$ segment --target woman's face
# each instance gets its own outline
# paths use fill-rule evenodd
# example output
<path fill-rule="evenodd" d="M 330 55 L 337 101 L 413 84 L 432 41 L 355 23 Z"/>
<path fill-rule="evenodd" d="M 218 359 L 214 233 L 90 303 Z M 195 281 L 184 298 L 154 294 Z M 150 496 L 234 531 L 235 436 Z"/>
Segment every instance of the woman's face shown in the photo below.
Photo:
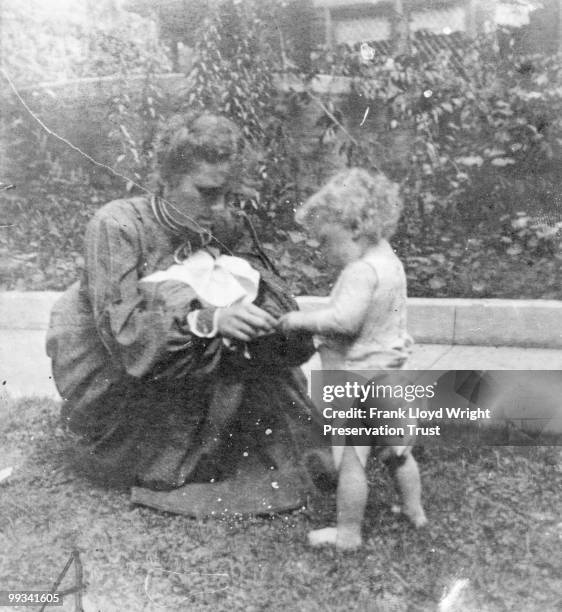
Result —
<path fill-rule="evenodd" d="M 182 176 L 176 186 L 168 188 L 165 198 L 174 205 L 174 211 L 180 222 L 185 223 L 189 221 L 196 230 L 205 229 L 209 230 L 215 221 L 227 214 L 225 206 L 225 197 L 232 168 L 232 163 L 229 159 L 212 163 L 204 161 L 197 162 L 191 170 Z"/>

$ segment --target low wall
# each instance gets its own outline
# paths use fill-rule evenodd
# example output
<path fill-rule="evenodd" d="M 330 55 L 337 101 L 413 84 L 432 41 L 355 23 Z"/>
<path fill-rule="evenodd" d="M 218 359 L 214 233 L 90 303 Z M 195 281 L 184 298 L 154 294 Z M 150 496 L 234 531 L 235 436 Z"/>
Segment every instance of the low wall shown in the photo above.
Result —
<path fill-rule="evenodd" d="M 376 140 L 384 153 L 378 161 L 389 173 L 409 159 L 412 135 L 409 130 L 400 129 L 389 131 L 383 128 L 386 109 L 372 110 L 364 122 L 365 107 L 362 99 L 352 95 L 351 78 L 338 76 L 320 75 L 305 84 L 302 80 L 293 75 L 277 76 L 274 80 L 279 93 L 310 91 L 314 96 L 314 100 L 295 111 L 287 128 L 294 138 L 295 155 L 300 165 L 294 178 L 301 193 L 307 193 L 316 189 L 328 178 L 347 164 L 347 156 L 339 150 L 346 139 L 340 131 L 336 131 L 333 139 L 320 139 L 325 129 L 319 122 L 324 113 L 323 106 L 329 99 L 335 101 L 347 118 L 346 126 L 356 138 Z M 109 76 L 38 84 L 21 90 L 22 96 L 36 115 L 53 131 L 99 162 L 111 166 L 122 152 L 118 126 L 122 118 L 117 112 L 116 98 L 126 92 L 131 100 L 127 103 L 128 113 L 136 115 L 146 78 L 142 76 Z M 0 159 L 0 174 L 16 184 L 29 179 L 29 167 L 37 168 L 37 150 L 41 152 L 40 161 L 44 161 L 47 152 L 59 160 L 64 169 L 85 168 L 95 185 L 104 186 L 114 176 L 92 165 L 87 159 L 65 143 L 52 138 L 39 143 L 30 136 L 37 128 L 36 123 L 16 100 L 10 90 L 0 91 L 0 103 L 6 105 L 6 126 L 19 126 L 0 134 L 0 145 L 9 153 Z M 164 107 L 171 113 L 188 94 L 191 82 L 182 74 L 164 74 L 155 77 L 164 101 Z M 134 132 L 134 121 L 126 128 Z M 134 139 L 142 137 L 133 133 Z"/>
<path fill-rule="evenodd" d="M 418 343 L 427 344 L 535 347 L 541 348 L 562 349 L 562 301 L 550 300 L 453 299 L 443 298 L 435 299 L 410 298 L 408 302 L 408 329 Z M 13 292 L 0 293 L 0 330 L 46 330 L 51 307 L 61 293 L 55 292 Z M 302 309 L 314 309 L 326 303 L 327 297 L 302 296 L 297 299 Z"/>
<path fill-rule="evenodd" d="M 562 301 L 552 300 L 455 299 L 443 298 L 435 299 L 412 298 L 408 299 L 408 329 L 418 343 L 458 345 L 538 347 L 543 348 L 562 349 Z M 327 302 L 325 297 L 299 297 L 299 305 L 304 309 L 315 308 Z"/>

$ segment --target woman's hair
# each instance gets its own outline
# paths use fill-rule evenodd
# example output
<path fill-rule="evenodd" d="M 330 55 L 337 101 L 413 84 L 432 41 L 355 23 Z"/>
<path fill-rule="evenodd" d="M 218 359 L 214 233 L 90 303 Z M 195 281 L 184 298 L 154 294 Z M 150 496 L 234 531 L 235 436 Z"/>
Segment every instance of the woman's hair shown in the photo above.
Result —
<path fill-rule="evenodd" d="M 158 138 L 156 161 L 158 166 L 157 173 L 159 181 L 171 186 L 176 184 L 179 178 L 193 168 L 194 164 L 199 161 L 214 163 L 235 158 L 242 149 L 243 143 L 241 131 L 231 120 L 225 117 L 204 112 L 195 118 L 189 118 L 185 116 L 176 116 L 169 120 Z"/>
<path fill-rule="evenodd" d="M 395 231 L 402 209 L 402 202 L 399 192 L 399 186 L 391 181 L 382 173 L 372 174 L 360 168 L 351 168 L 338 173 L 325 185 L 305 202 L 296 215 L 297 222 L 316 229 L 323 225 L 336 222 L 353 231 L 359 236 L 363 236 L 375 242 L 391 237 Z"/>

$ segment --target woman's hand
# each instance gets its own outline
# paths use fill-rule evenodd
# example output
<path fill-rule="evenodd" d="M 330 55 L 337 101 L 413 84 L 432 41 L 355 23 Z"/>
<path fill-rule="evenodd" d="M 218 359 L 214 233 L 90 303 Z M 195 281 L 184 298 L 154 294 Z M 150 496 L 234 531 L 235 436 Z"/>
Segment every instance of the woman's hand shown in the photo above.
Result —
<path fill-rule="evenodd" d="M 275 332 L 277 323 L 274 317 L 264 310 L 251 303 L 245 302 L 238 302 L 229 307 L 219 309 L 217 320 L 218 333 L 225 337 L 242 341 L 247 342 L 259 337 Z"/>

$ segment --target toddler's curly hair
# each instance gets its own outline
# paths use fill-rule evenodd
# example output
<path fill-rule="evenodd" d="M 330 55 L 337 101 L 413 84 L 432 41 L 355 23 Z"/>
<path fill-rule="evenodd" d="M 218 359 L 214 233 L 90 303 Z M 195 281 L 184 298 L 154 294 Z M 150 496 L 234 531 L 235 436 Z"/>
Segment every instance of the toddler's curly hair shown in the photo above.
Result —
<path fill-rule="evenodd" d="M 296 221 L 313 229 L 323 225 L 336 222 L 353 231 L 359 236 L 363 236 L 376 243 L 380 240 L 389 238 L 394 234 L 402 209 L 402 200 L 399 193 L 399 186 L 380 172 L 374 175 L 361 168 L 351 168 L 338 173 L 316 193 L 310 197 L 296 213 Z"/>

